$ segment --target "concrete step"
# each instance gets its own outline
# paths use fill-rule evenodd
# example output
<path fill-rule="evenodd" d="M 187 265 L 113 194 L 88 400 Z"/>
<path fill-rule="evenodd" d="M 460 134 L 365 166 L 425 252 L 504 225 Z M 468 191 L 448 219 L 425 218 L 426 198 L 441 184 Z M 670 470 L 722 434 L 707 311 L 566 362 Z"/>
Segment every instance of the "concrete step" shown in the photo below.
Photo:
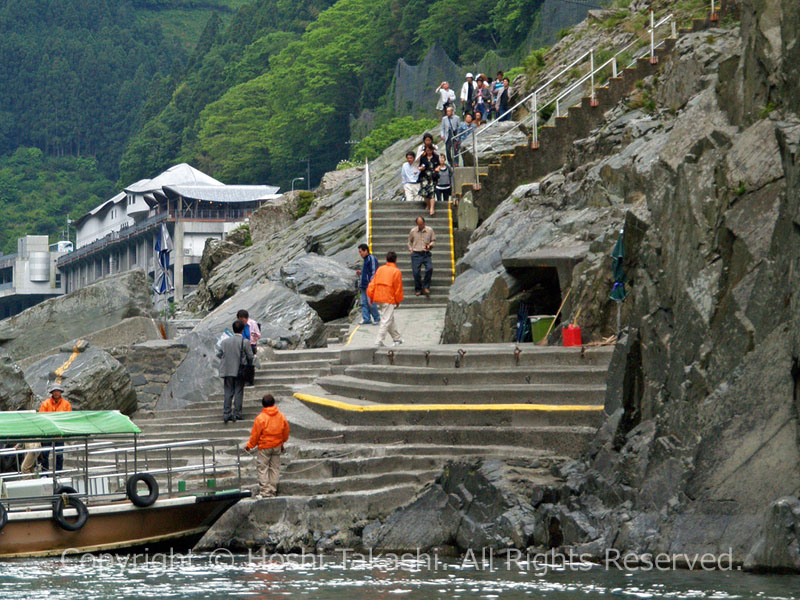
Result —
<path fill-rule="evenodd" d="M 323 370 L 328 368 L 331 362 L 330 358 L 319 358 L 304 360 L 301 359 L 288 362 L 284 360 L 271 360 L 268 362 L 263 362 L 258 365 L 256 371 L 257 373 L 274 370 L 282 370 L 290 368 L 300 370 L 307 369 L 312 371 L 319 370 Z M 337 352 L 337 360 L 338 358 L 338 350 Z"/>
<path fill-rule="evenodd" d="M 332 494 L 344 492 L 362 492 L 391 486 L 404 485 L 411 485 L 420 487 L 429 481 L 433 481 L 440 470 L 418 471 L 402 471 L 398 470 L 382 473 L 344 476 L 326 479 L 309 480 L 301 478 L 294 478 L 288 473 L 279 481 L 278 490 L 279 495 L 309 495 Z"/>
<path fill-rule="evenodd" d="M 419 386 L 436 385 L 464 385 L 513 384 L 604 385 L 608 369 L 603 366 L 566 366 L 555 369 L 551 368 L 535 368 L 528 366 L 513 367 L 461 368 L 457 371 L 450 369 L 444 370 L 435 368 L 382 365 L 354 365 L 345 368 L 344 374 L 358 379 L 397 384 L 405 384 L 412 383 Z"/>
<path fill-rule="evenodd" d="M 320 378 L 316 384 L 330 394 L 388 404 L 441 404 L 445 403 L 470 404 L 528 403 L 562 405 L 570 404 L 581 405 L 604 405 L 605 385 L 558 385 L 536 384 L 489 384 L 484 386 L 470 385 L 404 385 L 359 379 L 345 375 L 333 375 Z"/>
<path fill-rule="evenodd" d="M 318 360 L 322 359 L 335 362 L 339 360 L 339 356 L 340 350 L 336 349 L 318 348 L 313 349 L 295 350 L 288 350 L 274 351 L 272 357 L 272 363 L 283 362 L 291 362 L 297 364 L 298 361 Z"/>
<path fill-rule="evenodd" d="M 528 427 L 577 426 L 597 428 L 601 425 L 603 416 L 602 404 L 595 410 L 488 410 L 481 409 L 463 410 L 441 410 L 419 411 L 402 409 L 395 411 L 387 411 L 383 410 L 375 412 L 348 410 L 313 402 L 307 402 L 310 408 L 326 418 L 342 425 L 386 427 L 392 427 L 400 425 L 416 425 L 450 427 L 500 426 L 513 427 Z M 364 401 L 357 401 L 344 397 L 328 394 L 327 399 L 368 407 L 380 406 L 385 409 L 387 402 L 382 404 Z M 428 404 L 439 404 L 432 402 Z"/>
<path fill-rule="evenodd" d="M 424 347 L 405 346 L 391 349 L 394 355 L 390 358 L 388 349 L 377 349 L 373 360 L 374 364 L 392 364 L 398 366 L 425 366 L 435 368 L 456 369 L 457 360 L 461 368 L 508 367 L 524 366 L 531 367 L 580 366 L 607 366 L 613 352 L 613 346 L 599 347 L 575 347 L 541 346 L 528 343 L 516 345 L 512 344 L 471 344 L 457 345 L 453 344 Z M 459 350 L 466 352 L 461 357 Z M 519 354 L 515 353 L 518 347 Z"/>
<path fill-rule="evenodd" d="M 323 531 L 336 527 L 341 527 L 345 519 L 351 519 L 353 514 L 357 514 L 360 520 L 371 520 L 382 517 L 410 501 L 421 487 L 417 484 L 401 484 L 369 490 L 351 491 L 309 496 L 278 496 L 274 498 L 245 500 L 241 502 L 257 502 L 259 516 L 265 523 L 277 523 L 285 519 L 292 519 L 292 515 L 303 513 L 310 529 Z"/>

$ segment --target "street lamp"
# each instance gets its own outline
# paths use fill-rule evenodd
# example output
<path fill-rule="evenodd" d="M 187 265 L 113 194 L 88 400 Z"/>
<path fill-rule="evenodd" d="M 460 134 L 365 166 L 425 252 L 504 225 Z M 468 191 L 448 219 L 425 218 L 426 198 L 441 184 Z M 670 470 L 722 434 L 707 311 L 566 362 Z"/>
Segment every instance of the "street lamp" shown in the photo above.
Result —
<path fill-rule="evenodd" d="M 310 158 L 302 158 L 298 160 L 300 161 L 298 162 L 304 162 L 306 163 L 307 171 L 307 190 L 310 191 Z"/>
<path fill-rule="evenodd" d="M 291 183 L 291 190 L 293 193 L 294 189 L 294 183 L 297 181 L 302 181 L 305 179 L 302 177 L 296 177 L 298 178 L 294 178 Z"/>

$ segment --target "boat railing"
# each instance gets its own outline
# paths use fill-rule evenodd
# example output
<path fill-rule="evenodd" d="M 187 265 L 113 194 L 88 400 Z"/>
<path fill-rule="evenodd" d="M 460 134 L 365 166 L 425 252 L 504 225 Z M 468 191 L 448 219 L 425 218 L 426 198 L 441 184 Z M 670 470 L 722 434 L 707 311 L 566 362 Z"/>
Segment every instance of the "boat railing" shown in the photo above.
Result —
<path fill-rule="evenodd" d="M 0 457 L 15 456 L 19 457 L 30 452 L 57 451 L 67 455 L 75 454 L 79 456 L 73 468 L 40 472 L 40 477 L 52 477 L 54 494 L 64 484 L 76 490 L 75 496 L 90 500 L 125 499 L 127 482 L 133 475 L 146 473 L 157 479 L 160 496 L 173 497 L 185 495 L 205 495 L 218 493 L 217 481 L 221 475 L 230 479 L 236 490 L 242 489 L 240 440 L 225 438 L 202 439 L 141 445 L 135 437 L 133 442 L 126 438 L 120 446 L 120 439 L 88 442 L 88 438 L 59 440 L 71 445 L 58 446 L 50 439 L 39 449 L 0 449 Z M 1 499 L 8 507 L 22 505 L 27 507 L 51 499 L 47 496 L 37 495 Z M 19 481 L 36 477 L 32 474 L 12 473 L 0 473 L 3 482 Z M 197 456 L 174 456 L 176 450 L 196 452 Z M 107 457 L 111 458 L 108 464 L 96 464 Z"/>

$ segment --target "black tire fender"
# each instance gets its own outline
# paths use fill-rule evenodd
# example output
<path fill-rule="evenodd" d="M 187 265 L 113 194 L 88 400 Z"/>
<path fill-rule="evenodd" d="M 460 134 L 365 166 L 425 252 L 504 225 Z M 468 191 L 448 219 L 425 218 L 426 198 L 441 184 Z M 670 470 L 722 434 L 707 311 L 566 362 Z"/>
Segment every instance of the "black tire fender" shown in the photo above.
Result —
<path fill-rule="evenodd" d="M 155 478 L 150 473 L 138 473 L 130 477 L 126 484 L 126 495 L 135 506 L 144 508 L 150 506 L 155 503 L 159 495 L 159 487 Z M 141 495 L 138 490 L 138 482 L 142 482 L 147 485 L 148 491 L 148 495 Z"/>
<path fill-rule="evenodd" d="M 88 519 L 88 510 L 85 504 L 78 498 L 65 493 L 57 498 L 53 504 L 53 519 L 61 528 L 67 531 L 78 531 L 85 525 Z M 73 521 L 68 521 L 64 515 L 64 509 L 68 506 L 74 508 L 77 512 L 77 519 Z"/>

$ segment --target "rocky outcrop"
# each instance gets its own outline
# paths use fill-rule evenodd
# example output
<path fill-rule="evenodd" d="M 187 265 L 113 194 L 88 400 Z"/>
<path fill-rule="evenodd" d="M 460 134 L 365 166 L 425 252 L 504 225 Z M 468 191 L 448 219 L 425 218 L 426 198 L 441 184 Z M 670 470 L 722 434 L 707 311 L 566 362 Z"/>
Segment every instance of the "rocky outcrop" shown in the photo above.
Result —
<path fill-rule="evenodd" d="M 41 399 L 48 397 L 48 386 L 56 380 L 55 370 L 64 368 L 61 382 L 64 388 L 64 395 L 72 404 L 74 410 L 117 410 L 129 415 L 137 410 L 137 400 L 130 376 L 124 366 L 104 350 L 92 346 L 84 342 L 78 342 L 75 346 L 62 348 L 62 352 L 48 357 L 35 363 L 25 370 L 25 379 L 37 396 Z"/>
<path fill-rule="evenodd" d="M 347 316 L 352 305 L 356 294 L 356 280 L 355 271 L 329 258 L 310 253 L 292 260 L 280 269 L 281 280 L 285 286 L 298 292 L 301 296 L 319 315 L 324 322 Z"/>
<path fill-rule="evenodd" d="M 361 263 L 355 247 L 365 240 L 366 222 L 364 190 L 365 170 L 362 166 L 326 173 L 315 192 L 316 196 L 304 216 L 294 221 L 300 192 L 284 194 L 280 200 L 266 204 L 251 217 L 250 230 L 253 243 L 224 259 L 204 276 L 191 307 L 199 312 L 212 310 L 239 291 L 265 279 L 281 281 L 281 268 L 292 261 L 309 254 L 323 256 L 353 270 Z M 399 173 L 406 151 L 415 150 L 421 142 L 421 135 L 395 143 L 369 165 L 374 201 L 401 199 L 402 195 Z"/>
<path fill-rule="evenodd" d="M 55 347 L 85 335 L 116 325 L 126 318 L 138 316 L 150 316 L 152 308 L 150 297 L 150 287 L 143 271 L 135 270 L 115 276 L 105 278 L 93 284 L 66 295 L 48 300 L 32 307 L 15 316 L 0 322 L 0 346 L 15 360 L 39 353 L 45 348 Z"/>
<path fill-rule="evenodd" d="M 200 263 L 200 271 L 202 279 L 207 279 L 215 268 L 226 259 L 247 246 L 250 239 L 250 233 L 248 227 L 240 227 L 224 237 L 223 239 L 207 238 Z"/>
<path fill-rule="evenodd" d="M 412 503 L 394 512 L 382 522 L 374 521 L 365 527 L 362 542 L 364 547 L 382 550 L 403 551 L 428 550 L 433 548 L 452 547 L 459 551 L 487 549 L 526 548 L 547 543 L 547 533 L 541 522 L 537 522 L 534 506 L 542 502 L 546 489 L 554 484 L 555 480 L 548 472 L 549 463 L 534 459 L 473 459 L 449 462 L 435 483 L 427 486 Z"/>
<path fill-rule="evenodd" d="M 193 401 L 202 400 L 215 393 L 222 393 L 222 384 L 217 375 L 219 362 L 215 355 L 215 343 L 224 330 L 231 327 L 238 310 L 246 309 L 252 318 L 261 324 L 262 337 L 260 343 L 281 349 L 325 346 L 326 340 L 325 326 L 319 316 L 298 294 L 275 282 L 268 281 L 241 290 L 202 320 L 192 332 L 181 337 L 179 341 L 188 347 L 187 355 L 177 368 L 165 387 L 157 404 L 158 409 L 181 408 Z"/>
<path fill-rule="evenodd" d="M 588 457 L 558 470 L 565 483 L 554 488 L 548 501 L 536 506 L 536 520 L 559 522 L 559 545 L 574 547 L 599 558 L 608 547 L 635 553 L 731 553 L 734 562 L 762 569 L 797 569 L 796 507 L 786 499 L 796 497 L 800 460 L 797 383 L 800 378 L 800 328 L 797 323 L 800 195 L 800 119 L 796 111 L 796 73 L 786 74 L 785 55 L 795 53 L 800 17 L 794 4 L 772 0 L 742 3 L 742 33 L 719 29 L 681 37 L 674 58 L 657 78 L 643 81 L 643 91 L 657 102 L 649 113 L 622 104 L 608 114 L 607 123 L 574 144 L 565 167 L 543 180 L 539 197 L 506 200 L 476 231 L 459 267 L 462 277 L 494 279 L 510 253 L 533 253 L 547 246 L 588 244 L 587 256 L 573 270 L 565 315 L 580 313 L 585 338 L 595 339 L 615 332 L 615 305 L 610 299 L 610 253 L 620 228 L 625 229 L 628 297 L 622 306 L 622 326 L 629 328 L 617 346 L 609 374 L 607 418 Z M 467 303 L 451 295 L 447 336 L 468 321 Z M 490 308 L 494 295 L 476 294 Z"/>
<path fill-rule="evenodd" d="M 32 407 L 33 395 L 31 388 L 26 381 L 22 369 L 7 355 L 0 353 L 0 411 L 28 409 Z"/>
<path fill-rule="evenodd" d="M 301 191 L 291 191 L 281 195 L 278 199 L 267 202 L 249 216 L 249 224 L 252 241 L 256 243 L 266 240 L 292 225 L 296 219 L 301 195 Z"/>
<path fill-rule="evenodd" d="M 181 342 L 173 340 L 153 340 L 139 344 L 112 348 L 108 352 L 124 366 L 130 376 L 132 385 L 137 397 L 137 408 L 140 413 L 154 410 L 165 387 L 180 364 L 184 361 L 189 349 L 187 345 Z"/>

